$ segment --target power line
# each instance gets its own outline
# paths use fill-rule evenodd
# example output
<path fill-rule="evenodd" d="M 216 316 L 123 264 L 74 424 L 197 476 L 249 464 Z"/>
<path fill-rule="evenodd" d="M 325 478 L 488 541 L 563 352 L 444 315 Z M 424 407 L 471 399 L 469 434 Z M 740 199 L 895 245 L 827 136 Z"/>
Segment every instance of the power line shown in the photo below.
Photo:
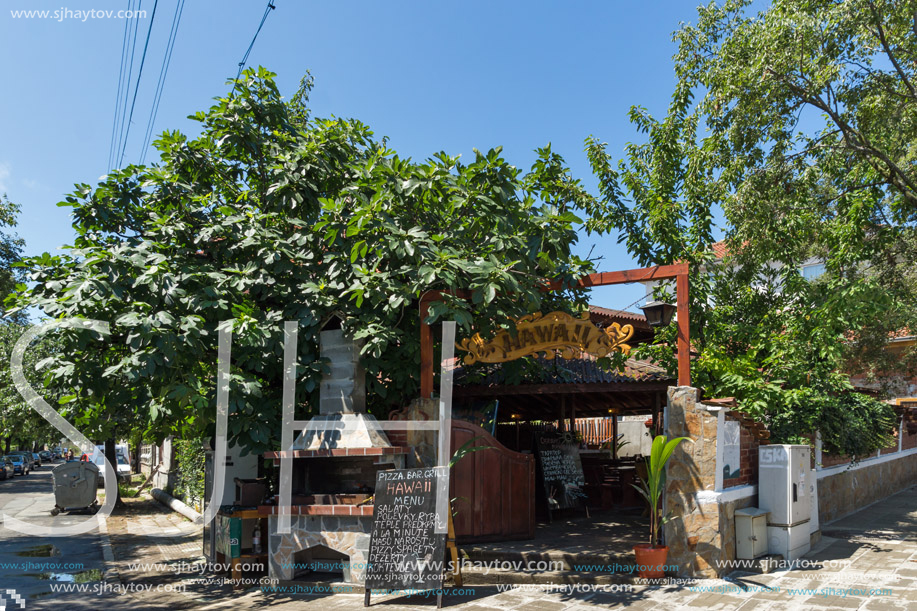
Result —
<path fill-rule="evenodd" d="M 118 152 L 122 147 L 122 143 L 124 136 L 127 108 L 127 103 L 130 93 L 130 84 L 132 77 L 132 71 L 134 63 L 134 57 L 136 49 L 137 37 L 139 30 L 139 21 L 133 18 L 134 30 L 132 46 L 128 68 L 128 75 L 125 84 L 124 95 L 120 115 L 120 124 L 117 142 L 116 143 L 111 165 L 114 166 L 117 161 Z M 139 0 L 137 6 L 138 13 L 142 5 L 142 0 Z"/>
<path fill-rule="evenodd" d="M 111 170 L 116 149 L 115 146 L 117 129 L 121 103 L 122 87 L 124 80 L 124 75 L 125 65 L 127 58 L 128 37 L 129 27 L 132 20 L 126 19 L 122 43 L 121 58 L 119 68 L 119 75 L 116 96 L 116 102 L 115 109 L 107 168 Z M 127 10 L 130 11 L 134 0 L 128 0 L 127 5 Z"/>
<path fill-rule="evenodd" d="M 268 2 L 261 20 L 249 46 L 246 51 L 242 59 L 239 63 L 239 69 L 237 73 L 236 80 L 238 80 L 247 62 L 256 40 L 268 16 L 272 10 L 276 8 L 272 0 L 268 0 Z M 236 87 L 234 83 L 234 87 L 230 96 L 231 98 L 234 93 Z"/>
<path fill-rule="evenodd" d="M 125 133 L 125 137 L 122 146 L 121 156 L 119 161 L 119 165 L 123 162 L 134 110 L 136 102 L 141 77 L 152 29 L 159 0 L 155 0 L 153 10 L 151 14 L 150 22 L 139 69 L 129 116 Z"/>
<path fill-rule="evenodd" d="M 150 117 L 148 123 L 141 151 L 140 163 L 143 164 L 153 132 L 156 118 L 158 114 L 158 110 L 162 95 L 166 78 L 170 64 L 172 54 L 177 36 L 178 29 L 181 20 L 185 0 L 178 0 L 176 4 L 176 8 L 165 53 L 163 58 L 163 62 L 160 73 L 156 91 L 154 94 Z"/>

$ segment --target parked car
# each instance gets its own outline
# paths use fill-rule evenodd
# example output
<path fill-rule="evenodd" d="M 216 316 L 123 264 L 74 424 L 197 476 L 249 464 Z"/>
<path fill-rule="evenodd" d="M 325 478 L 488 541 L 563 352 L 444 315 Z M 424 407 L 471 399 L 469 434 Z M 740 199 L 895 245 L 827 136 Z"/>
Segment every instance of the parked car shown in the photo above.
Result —
<path fill-rule="evenodd" d="M 31 454 L 33 458 L 33 468 L 37 469 L 41 467 L 43 463 L 42 459 L 39 453 L 37 452 L 32 452 Z"/>
<path fill-rule="evenodd" d="M 132 475 L 130 467 L 127 460 L 122 454 L 118 454 L 116 468 L 118 483 L 130 483 Z M 95 455 L 95 463 L 99 468 L 99 478 L 100 486 L 104 486 L 104 456 Z"/>
<path fill-rule="evenodd" d="M 51 451 L 43 450 L 38 452 L 38 453 L 42 460 L 42 463 L 50 463 L 54 461 L 54 456 L 53 458 Z"/>
<path fill-rule="evenodd" d="M 21 454 L 14 454 L 12 453 L 7 456 L 12 462 L 15 474 L 24 475 L 28 475 L 31 469 L 31 461 Z"/>
<path fill-rule="evenodd" d="M 0 479 L 6 480 L 14 477 L 15 471 L 13 463 L 11 459 L 5 456 L 0 456 Z"/>
<path fill-rule="evenodd" d="M 30 470 L 40 467 L 40 460 L 37 455 L 27 451 L 16 451 L 14 452 L 10 452 L 9 455 L 19 455 L 23 456 L 28 463 Z"/>

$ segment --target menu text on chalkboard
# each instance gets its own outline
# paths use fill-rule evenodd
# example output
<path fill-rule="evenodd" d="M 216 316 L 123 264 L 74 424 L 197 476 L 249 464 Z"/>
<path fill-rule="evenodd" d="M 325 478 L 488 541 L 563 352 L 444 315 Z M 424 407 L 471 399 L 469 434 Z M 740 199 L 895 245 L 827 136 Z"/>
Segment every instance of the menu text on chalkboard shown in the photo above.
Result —
<path fill-rule="evenodd" d="M 436 534 L 436 508 L 437 470 L 432 468 L 378 471 L 374 499 L 374 515 L 365 585 L 366 589 L 405 590 L 441 589 L 442 585 L 446 533 Z"/>
<path fill-rule="evenodd" d="M 585 481 L 577 444 L 563 435 L 555 433 L 542 433 L 537 440 L 538 456 L 544 490 L 548 500 L 549 510 L 562 509 L 583 506 L 586 497 L 584 489 Z"/>

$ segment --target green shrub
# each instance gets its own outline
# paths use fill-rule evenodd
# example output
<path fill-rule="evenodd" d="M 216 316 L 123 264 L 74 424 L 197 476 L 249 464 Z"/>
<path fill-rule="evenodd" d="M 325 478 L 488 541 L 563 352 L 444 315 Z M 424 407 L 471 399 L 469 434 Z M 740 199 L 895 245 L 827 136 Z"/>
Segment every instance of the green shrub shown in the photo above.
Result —
<path fill-rule="evenodd" d="M 181 440 L 175 439 L 173 443 L 177 465 L 177 473 L 174 494 L 191 504 L 201 504 L 204 497 L 205 453 L 202 440 Z"/>

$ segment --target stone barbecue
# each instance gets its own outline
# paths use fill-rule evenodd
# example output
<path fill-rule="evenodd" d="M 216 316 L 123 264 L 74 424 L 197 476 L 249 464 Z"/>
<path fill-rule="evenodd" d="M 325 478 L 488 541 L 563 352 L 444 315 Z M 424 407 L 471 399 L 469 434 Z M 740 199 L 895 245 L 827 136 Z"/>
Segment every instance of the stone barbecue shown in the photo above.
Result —
<path fill-rule="evenodd" d="M 292 580 L 313 568 L 323 572 L 343 572 L 344 581 L 362 583 L 365 564 L 368 558 L 373 506 L 365 502 L 372 496 L 378 470 L 404 468 L 405 449 L 391 444 L 385 434 L 374 426 L 375 418 L 366 412 L 365 371 L 360 361 L 360 344 L 346 338 L 335 320 L 320 333 L 321 356 L 330 360 L 330 371 L 323 377 L 320 389 L 319 415 L 311 420 L 323 430 L 304 430 L 289 449 L 294 451 L 291 528 L 290 534 L 279 534 L 276 507 L 269 508 L 269 576 L 281 580 Z M 277 452 L 267 452 L 265 458 L 277 458 Z"/>

